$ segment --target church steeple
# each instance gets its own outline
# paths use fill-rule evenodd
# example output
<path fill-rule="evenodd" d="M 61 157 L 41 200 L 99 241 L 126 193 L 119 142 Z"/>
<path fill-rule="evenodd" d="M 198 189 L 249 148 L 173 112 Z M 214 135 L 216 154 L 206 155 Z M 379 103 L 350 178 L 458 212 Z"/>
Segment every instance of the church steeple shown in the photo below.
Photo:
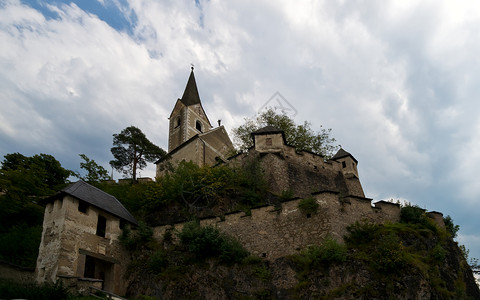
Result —
<path fill-rule="evenodd" d="M 186 106 L 189 106 L 201 103 L 196 83 L 193 70 L 193 66 L 191 67 L 191 71 L 185 90 L 181 99 L 182 103 Z"/>

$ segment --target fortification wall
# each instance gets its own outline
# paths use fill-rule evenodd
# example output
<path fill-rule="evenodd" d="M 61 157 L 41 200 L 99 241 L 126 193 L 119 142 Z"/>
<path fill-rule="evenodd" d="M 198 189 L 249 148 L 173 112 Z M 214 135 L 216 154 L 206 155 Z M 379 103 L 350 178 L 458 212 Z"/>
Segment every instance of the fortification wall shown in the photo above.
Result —
<path fill-rule="evenodd" d="M 343 237 L 347 232 L 347 226 L 358 221 L 367 220 L 374 223 L 395 222 L 399 221 L 400 215 L 400 205 L 384 202 L 378 207 L 372 207 L 370 199 L 355 197 L 340 198 L 338 193 L 330 192 L 323 192 L 313 195 L 319 206 L 317 213 L 309 215 L 304 214 L 298 209 L 299 199 L 283 202 L 281 208 L 277 209 L 272 206 L 265 206 L 250 210 L 252 214 L 247 216 L 244 212 L 237 212 L 225 215 L 223 219 L 219 217 L 204 219 L 199 222 L 203 226 L 212 225 L 221 231 L 234 237 L 241 242 L 244 247 L 253 254 L 272 260 L 283 256 L 297 253 L 309 245 L 321 243 L 327 236 L 331 236 L 343 243 Z M 161 242 L 166 231 L 174 229 L 180 231 L 185 223 L 180 224 L 161 226 L 154 228 L 154 237 Z"/>

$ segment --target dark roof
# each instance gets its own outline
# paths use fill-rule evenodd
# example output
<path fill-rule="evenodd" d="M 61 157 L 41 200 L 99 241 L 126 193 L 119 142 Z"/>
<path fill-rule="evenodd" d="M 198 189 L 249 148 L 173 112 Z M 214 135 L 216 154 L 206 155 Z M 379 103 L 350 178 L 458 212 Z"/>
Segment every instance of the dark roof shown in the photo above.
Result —
<path fill-rule="evenodd" d="M 188 106 L 197 104 L 201 104 L 200 99 L 195 79 L 193 71 L 193 67 L 190 75 L 183 95 L 181 99 L 182 103 Z"/>
<path fill-rule="evenodd" d="M 331 158 L 331 160 L 335 160 L 349 156 L 356 162 L 354 163 L 358 163 L 358 161 L 348 152 L 341 148 L 340 148 L 336 154 Z"/>
<path fill-rule="evenodd" d="M 56 194 L 46 199 L 47 202 L 52 199 L 56 199 L 65 195 L 69 195 L 76 198 L 86 202 L 91 205 L 101 209 L 109 213 L 127 221 L 133 224 L 138 225 L 138 223 L 128 210 L 113 196 L 81 180 L 68 186 L 60 191 Z"/>
<path fill-rule="evenodd" d="M 279 133 L 284 133 L 284 131 L 278 128 L 269 125 L 259 129 L 253 132 L 252 131 L 252 135 L 270 134 Z"/>

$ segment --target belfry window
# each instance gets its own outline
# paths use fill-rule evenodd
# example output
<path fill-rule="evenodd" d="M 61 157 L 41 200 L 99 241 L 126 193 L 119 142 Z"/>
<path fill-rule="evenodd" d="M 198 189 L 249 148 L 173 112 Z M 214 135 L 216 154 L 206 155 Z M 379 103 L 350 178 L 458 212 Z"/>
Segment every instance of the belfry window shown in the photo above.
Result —
<path fill-rule="evenodd" d="M 196 123 L 196 129 L 201 132 L 202 132 L 202 126 L 201 122 L 197 120 Z"/>
<path fill-rule="evenodd" d="M 173 128 L 176 128 L 180 126 L 181 122 L 181 118 L 179 117 L 178 116 L 175 120 L 175 127 Z"/>
<path fill-rule="evenodd" d="M 105 237 L 106 231 L 106 218 L 100 215 L 98 217 L 97 228 L 96 235 L 103 237 Z"/>

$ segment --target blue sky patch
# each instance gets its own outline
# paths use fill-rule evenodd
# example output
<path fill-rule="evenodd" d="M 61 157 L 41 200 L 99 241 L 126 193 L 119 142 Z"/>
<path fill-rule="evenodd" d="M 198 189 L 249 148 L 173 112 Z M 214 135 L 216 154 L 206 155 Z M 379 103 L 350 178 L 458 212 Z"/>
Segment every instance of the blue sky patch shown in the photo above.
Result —
<path fill-rule="evenodd" d="M 73 3 L 86 12 L 95 15 L 100 19 L 116 30 L 127 32 L 130 36 L 133 32 L 133 29 L 137 23 L 137 17 L 134 11 L 130 9 L 128 2 L 125 0 L 121 0 L 117 1 L 117 4 L 110 0 L 105 0 L 103 5 L 100 1 L 86 1 L 78 0 L 74 1 L 62 0 L 48 1 L 48 4 L 53 5 L 60 6 L 63 4 L 68 4 Z M 50 10 L 46 2 L 34 0 L 22 0 L 22 3 L 27 5 L 39 11 L 48 19 L 57 19 L 59 18 L 58 14 Z"/>

